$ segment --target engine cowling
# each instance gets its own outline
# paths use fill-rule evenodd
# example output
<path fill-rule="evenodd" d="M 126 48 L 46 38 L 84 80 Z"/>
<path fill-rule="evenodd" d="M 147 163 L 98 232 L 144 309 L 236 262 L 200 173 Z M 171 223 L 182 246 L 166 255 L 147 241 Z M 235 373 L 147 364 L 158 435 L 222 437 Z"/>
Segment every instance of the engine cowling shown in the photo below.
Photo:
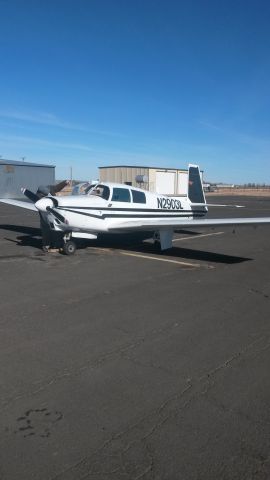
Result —
<path fill-rule="evenodd" d="M 56 206 L 55 203 L 55 199 L 53 199 L 49 197 L 46 197 L 42 198 L 35 203 L 36 208 L 40 211 L 42 212 L 46 212 L 48 207 L 52 208 Z"/>

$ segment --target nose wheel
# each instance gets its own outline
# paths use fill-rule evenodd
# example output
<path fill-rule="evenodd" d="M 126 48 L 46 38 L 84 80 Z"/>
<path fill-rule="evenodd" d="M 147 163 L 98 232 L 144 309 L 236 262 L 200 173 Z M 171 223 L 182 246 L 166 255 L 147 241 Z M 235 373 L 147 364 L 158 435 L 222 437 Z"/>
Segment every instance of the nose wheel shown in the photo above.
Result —
<path fill-rule="evenodd" d="M 73 255 L 75 253 L 76 249 L 76 245 L 74 241 L 70 240 L 64 242 L 63 246 L 63 250 L 64 254 L 69 255 Z"/>

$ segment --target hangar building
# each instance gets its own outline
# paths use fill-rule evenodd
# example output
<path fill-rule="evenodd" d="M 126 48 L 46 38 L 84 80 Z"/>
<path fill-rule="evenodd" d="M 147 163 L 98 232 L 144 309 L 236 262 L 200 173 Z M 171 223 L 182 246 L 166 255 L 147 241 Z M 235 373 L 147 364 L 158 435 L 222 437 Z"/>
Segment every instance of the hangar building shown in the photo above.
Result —
<path fill-rule="evenodd" d="M 40 185 L 54 185 L 55 181 L 55 166 L 18 161 L 0 159 L 0 198 L 14 198 L 18 199 L 23 197 L 21 190 L 22 187 L 26 187 L 35 192 Z"/>
<path fill-rule="evenodd" d="M 188 170 L 184 169 L 151 167 L 130 166 L 120 165 L 116 166 L 99 167 L 99 177 L 101 182 L 112 182 L 121 183 L 138 187 L 161 194 L 176 195 L 187 195 L 187 178 Z"/>

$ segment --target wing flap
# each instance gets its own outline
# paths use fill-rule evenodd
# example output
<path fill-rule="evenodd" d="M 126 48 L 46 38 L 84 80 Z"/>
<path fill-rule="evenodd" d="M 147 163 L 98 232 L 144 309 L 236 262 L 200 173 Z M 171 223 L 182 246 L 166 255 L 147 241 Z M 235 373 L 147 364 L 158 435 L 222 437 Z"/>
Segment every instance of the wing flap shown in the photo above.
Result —
<path fill-rule="evenodd" d="M 246 207 L 242 205 L 228 204 L 219 204 L 201 203 L 191 203 L 190 206 L 193 207 L 221 207 L 238 208 L 244 208 Z"/>
<path fill-rule="evenodd" d="M 225 225 L 232 226 L 270 224 L 270 217 L 262 217 L 260 218 L 230 218 L 208 219 L 165 219 L 158 222 L 157 219 L 131 219 L 126 221 L 122 221 L 117 224 L 116 223 L 108 229 L 110 232 L 123 231 L 143 230 L 148 231 L 166 229 L 170 228 L 175 229 L 181 227 L 186 227 L 190 228 L 197 227 L 204 227 L 227 226 Z"/>

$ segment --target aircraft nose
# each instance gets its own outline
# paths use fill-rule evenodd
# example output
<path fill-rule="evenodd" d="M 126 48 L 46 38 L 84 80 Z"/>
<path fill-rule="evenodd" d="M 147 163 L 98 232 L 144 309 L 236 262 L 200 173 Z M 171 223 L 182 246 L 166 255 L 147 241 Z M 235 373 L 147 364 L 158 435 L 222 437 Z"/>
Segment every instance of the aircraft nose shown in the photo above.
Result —
<path fill-rule="evenodd" d="M 51 209 L 54 205 L 53 200 L 47 197 L 39 200 L 35 203 L 36 208 L 40 211 L 45 212 L 47 211 L 47 207 L 51 207 Z"/>

